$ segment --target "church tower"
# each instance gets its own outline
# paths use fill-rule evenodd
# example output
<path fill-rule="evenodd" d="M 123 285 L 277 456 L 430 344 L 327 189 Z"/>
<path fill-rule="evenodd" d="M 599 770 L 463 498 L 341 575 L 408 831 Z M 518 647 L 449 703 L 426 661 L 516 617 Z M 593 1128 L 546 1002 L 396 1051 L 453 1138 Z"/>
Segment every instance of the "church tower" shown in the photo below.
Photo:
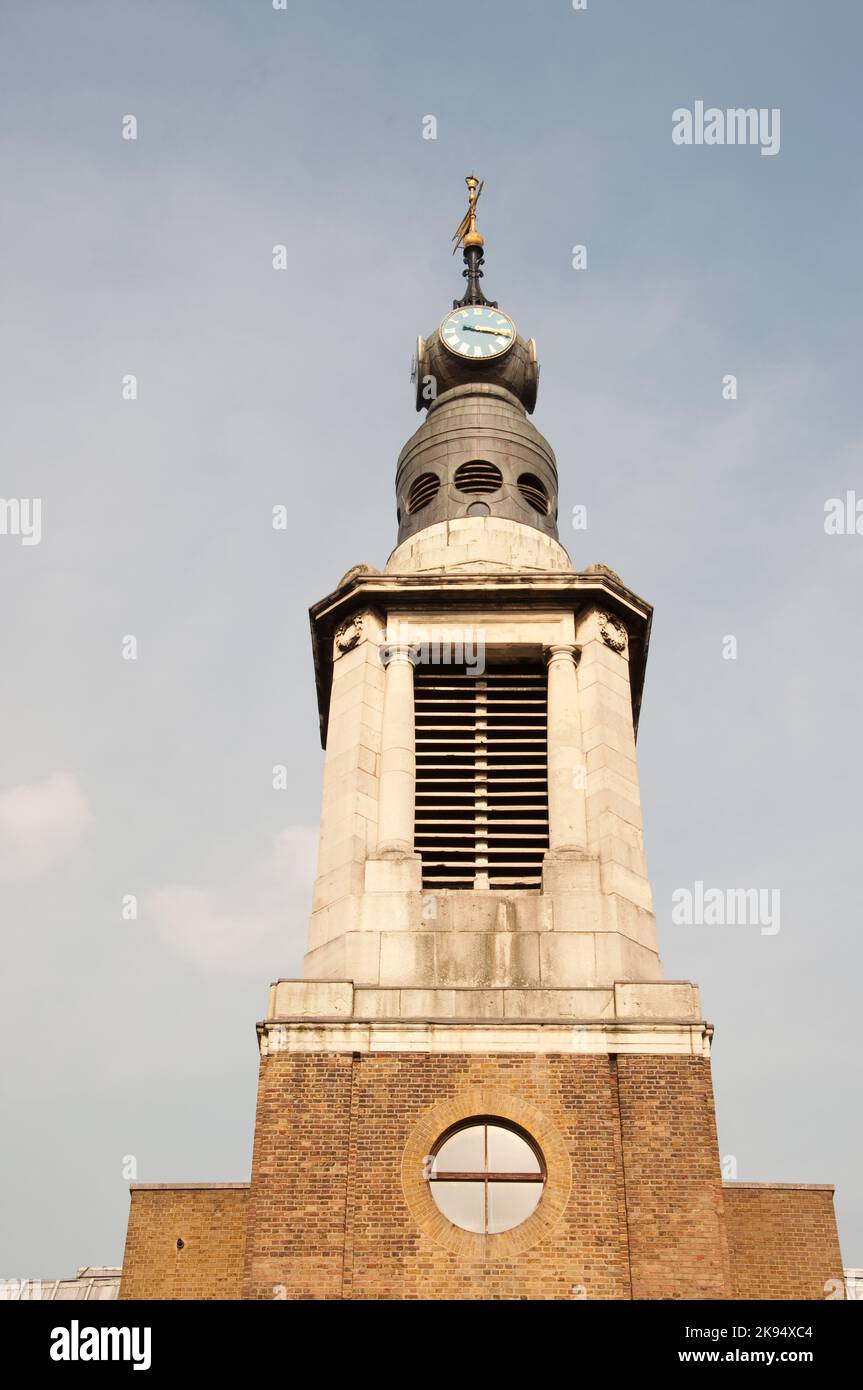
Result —
<path fill-rule="evenodd" d="M 420 423 L 396 465 L 397 542 L 383 570 L 359 563 L 310 612 L 325 764 L 318 864 L 303 979 L 276 981 L 258 1029 L 261 1061 L 252 1177 L 237 1202 L 234 1294 L 214 1296 L 357 1299 L 823 1297 L 823 1280 L 842 1276 L 830 1190 L 722 1182 L 710 1074 L 711 1027 L 703 1020 L 696 986 L 663 976 L 643 845 L 635 739 L 653 609 L 604 564 L 577 569 L 558 537 L 558 476 L 554 451 L 532 422 L 540 375 L 536 345 L 482 289 L 484 250 L 475 215 L 481 183 L 468 177 L 469 208 L 454 240 L 463 247 L 465 291 L 416 351 L 414 379 Z M 130 1224 L 132 1295 L 138 1235 L 147 1192 L 135 1190 Z M 794 1254 L 777 1252 L 783 1230 L 794 1231 Z"/>

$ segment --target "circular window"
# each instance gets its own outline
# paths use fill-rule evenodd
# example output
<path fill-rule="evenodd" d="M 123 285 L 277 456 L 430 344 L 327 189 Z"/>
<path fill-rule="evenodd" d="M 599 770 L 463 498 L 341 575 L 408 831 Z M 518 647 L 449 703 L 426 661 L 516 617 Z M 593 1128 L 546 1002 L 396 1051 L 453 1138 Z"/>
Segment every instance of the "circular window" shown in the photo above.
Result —
<path fill-rule="evenodd" d="M 546 1178 L 544 1161 L 538 1148 L 524 1131 L 497 1117 L 469 1119 L 446 1131 L 433 1148 L 428 1174 L 429 1187 L 436 1206 L 452 1224 L 464 1230 L 485 1235 L 508 1231 L 522 1224 L 535 1210 L 542 1195 Z"/>
<path fill-rule="evenodd" d="M 454 475 L 454 484 L 459 491 L 470 494 L 479 494 L 495 492 L 502 486 L 502 475 L 497 466 L 487 460 L 472 460 L 459 466 Z"/>
<path fill-rule="evenodd" d="M 413 482 L 410 488 L 407 501 L 407 509 L 409 514 L 413 514 L 428 504 L 438 493 L 440 486 L 440 478 L 434 473 L 424 473 L 417 477 Z"/>
<path fill-rule="evenodd" d="M 548 494 L 545 485 L 534 473 L 524 473 L 519 476 L 517 484 L 522 496 L 532 508 L 542 514 L 547 515 L 549 508 Z"/>

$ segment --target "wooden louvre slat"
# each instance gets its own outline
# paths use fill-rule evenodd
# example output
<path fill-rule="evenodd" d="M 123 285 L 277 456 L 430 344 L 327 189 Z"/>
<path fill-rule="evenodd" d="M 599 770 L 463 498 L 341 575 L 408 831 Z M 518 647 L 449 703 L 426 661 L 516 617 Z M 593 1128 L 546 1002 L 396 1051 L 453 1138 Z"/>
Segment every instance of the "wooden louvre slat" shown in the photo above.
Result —
<path fill-rule="evenodd" d="M 503 479 L 500 471 L 495 464 L 485 460 L 472 460 L 461 465 L 457 468 L 453 478 L 454 485 L 460 491 L 470 494 L 496 492 L 502 485 Z"/>
<path fill-rule="evenodd" d="M 466 671 L 420 666 L 415 673 L 416 777 L 415 842 L 423 864 L 423 887 L 468 890 L 478 888 L 540 888 L 543 856 L 548 847 L 546 680 L 544 668 L 495 669 L 478 678 Z"/>
<path fill-rule="evenodd" d="M 415 479 L 411 486 L 407 504 L 408 513 L 412 515 L 426 505 L 435 497 L 440 488 L 440 478 L 434 473 L 424 473 Z"/>
<path fill-rule="evenodd" d="M 518 479 L 518 487 L 521 494 L 532 507 L 543 515 L 547 515 L 549 507 L 547 491 L 542 481 L 535 475 L 531 473 L 524 473 Z"/>

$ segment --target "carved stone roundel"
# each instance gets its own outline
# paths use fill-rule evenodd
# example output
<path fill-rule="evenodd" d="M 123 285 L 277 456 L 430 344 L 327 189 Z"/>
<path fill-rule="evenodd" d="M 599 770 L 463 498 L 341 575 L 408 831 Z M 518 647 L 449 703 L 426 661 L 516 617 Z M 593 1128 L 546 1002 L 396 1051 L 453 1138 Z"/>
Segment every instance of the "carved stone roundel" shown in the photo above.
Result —
<path fill-rule="evenodd" d="M 625 627 L 616 619 L 609 615 L 601 615 L 599 627 L 600 634 L 604 642 L 613 650 L 620 653 L 626 649 L 627 635 Z"/>
<path fill-rule="evenodd" d="M 335 635 L 335 643 L 337 651 L 341 654 L 348 652 L 357 646 L 362 636 L 362 617 L 358 616 L 348 620 L 337 629 Z"/>

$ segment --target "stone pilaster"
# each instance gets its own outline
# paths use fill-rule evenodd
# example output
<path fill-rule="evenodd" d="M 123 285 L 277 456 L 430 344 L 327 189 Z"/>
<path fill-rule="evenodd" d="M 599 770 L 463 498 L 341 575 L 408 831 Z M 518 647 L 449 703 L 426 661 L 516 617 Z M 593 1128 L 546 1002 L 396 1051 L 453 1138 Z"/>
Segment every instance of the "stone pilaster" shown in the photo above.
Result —
<path fill-rule="evenodd" d="M 545 653 L 548 670 L 547 704 L 549 841 L 550 852 L 569 851 L 585 852 L 587 840 L 585 793 L 585 772 L 579 712 L 576 667 L 578 650 L 574 644 L 561 643 L 550 646 Z"/>
<path fill-rule="evenodd" d="M 331 909 L 333 905 L 362 891 L 364 865 L 370 847 L 377 843 L 379 791 L 377 769 L 380 755 L 385 676 L 378 655 L 384 629 L 379 618 L 371 612 L 357 614 L 337 630 L 333 639 L 333 672 L 329 711 L 329 722 L 324 769 L 318 865 L 313 904 L 315 914 Z M 312 945 L 317 945 L 313 924 Z"/>
<path fill-rule="evenodd" d="M 381 647 L 381 660 L 385 670 L 385 678 L 381 749 L 377 854 L 412 854 L 414 847 L 414 815 L 416 768 L 414 700 L 414 677 L 415 653 L 408 645 L 386 645 Z"/>
<path fill-rule="evenodd" d="M 587 775 L 586 798 L 587 849 L 599 864 L 603 936 L 610 945 L 614 940 L 614 959 L 608 962 L 616 979 L 656 978 L 659 967 L 651 893 L 644 853 L 639 781 L 636 760 L 629 664 L 629 636 L 621 620 L 604 609 L 591 607 L 578 616 L 575 639 L 582 650 L 577 674 L 582 733 Z"/>

